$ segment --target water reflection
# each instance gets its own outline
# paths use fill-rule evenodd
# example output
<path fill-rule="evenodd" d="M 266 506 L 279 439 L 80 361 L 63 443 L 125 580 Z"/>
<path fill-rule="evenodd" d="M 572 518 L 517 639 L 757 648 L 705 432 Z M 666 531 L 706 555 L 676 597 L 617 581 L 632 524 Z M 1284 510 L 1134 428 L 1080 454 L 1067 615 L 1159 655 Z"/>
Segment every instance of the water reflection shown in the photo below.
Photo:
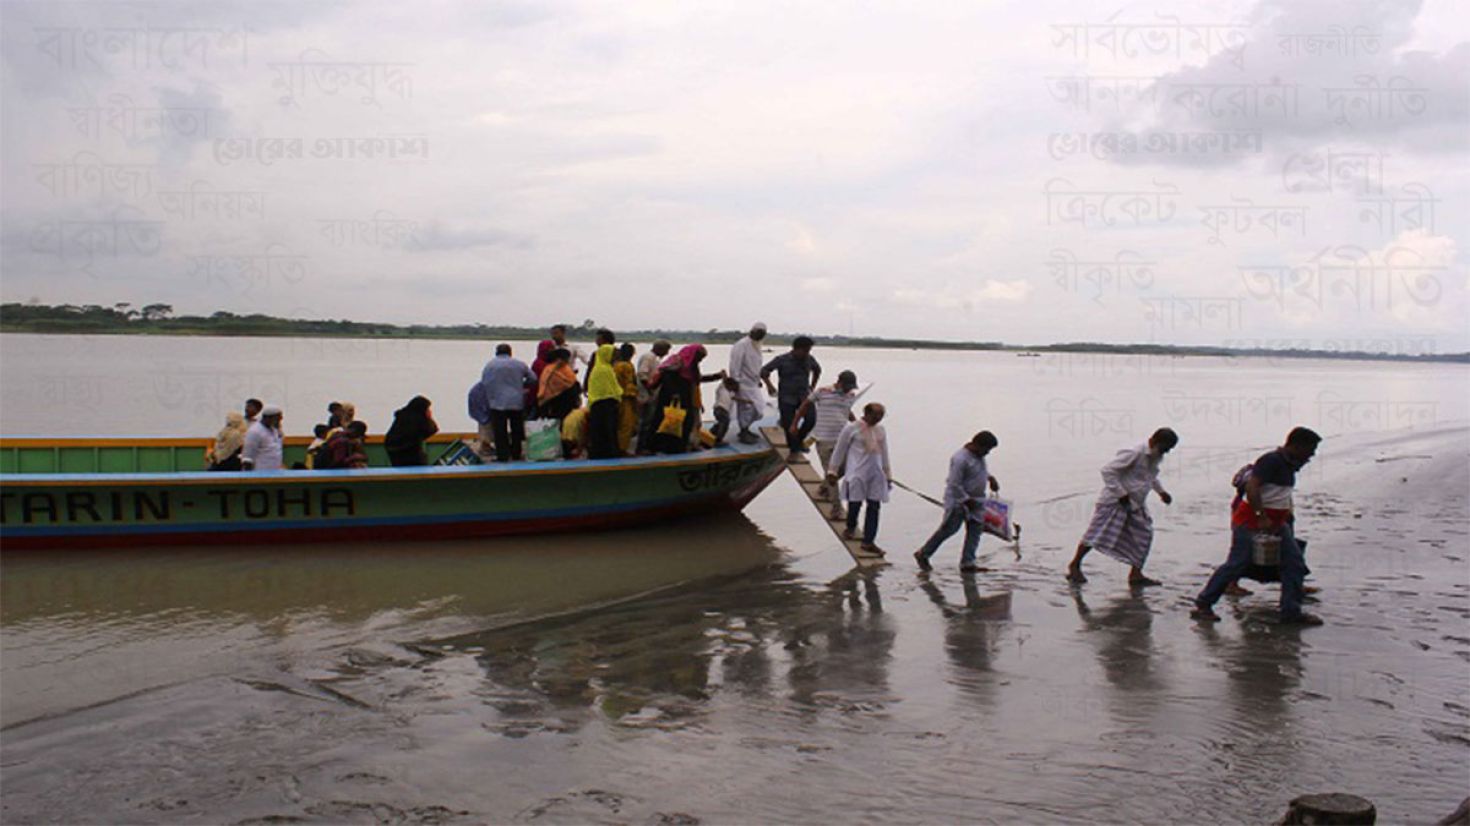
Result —
<path fill-rule="evenodd" d="M 1233 759 L 1248 770 L 1260 770 L 1264 775 L 1260 782 L 1273 783 L 1278 777 L 1289 776 L 1298 765 L 1304 734 L 1296 724 L 1294 708 L 1302 680 L 1302 644 L 1300 627 L 1278 625 L 1262 618 L 1275 615 L 1270 611 L 1243 622 L 1240 637 L 1232 640 L 1215 627 L 1208 625 L 1197 630 L 1207 657 L 1227 676 L 1225 701 L 1230 711 L 1218 721 L 1216 737 Z"/>
<path fill-rule="evenodd" d="M 1109 685 L 1130 702 L 1149 699 L 1168 688 L 1166 683 L 1154 666 L 1152 632 L 1154 613 L 1138 589 L 1112 599 L 1099 611 L 1093 611 L 1086 602 L 1080 588 L 1072 587 L 1070 591 L 1079 617 L 1095 650 L 1098 662 Z"/>
<path fill-rule="evenodd" d="M 890 701 L 888 677 L 896 631 L 888 615 L 884 613 L 879 587 L 880 571 L 853 571 L 835 581 L 803 607 L 792 637 L 786 644 L 791 659 L 788 676 L 791 698 L 806 715 L 820 708 L 834 708 L 845 713 L 880 710 Z"/>
<path fill-rule="evenodd" d="M 493 730 L 514 736 L 538 729 L 577 730 L 595 715 L 623 727 L 681 729 L 709 715 L 711 698 L 728 690 L 766 707 L 781 705 L 784 713 L 807 717 L 829 711 L 846 714 L 876 711 L 891 701 L 888 678 L 896 632 L 883 606 L 876 573 L 854 573 L 823 589 L 804 586 L 786 566 L 774 565 L 718 582 L 707 581 L 632 602 L 440 640 L 430 645 L 474 652 L 486 678 L 479 695 L 501 714 Z"/>
<path fill-rule="evenodd" d="M 509 621 L 622 600 L 714 576 L 727 576 L 770 564 L 781 551 L 744 516 L 601 534 L 421 544 L 282 546 L 222 549 L 4 554 L 0 584 L 0 651 L 7 687 L 0 699 L 0 721 L 7 725 L 170 682 L 249 666 L 255 659 L 275 666 L 314 665 L 350 645 L 456 633 Z"/>
<path fill-rule="evenodd" d="M 956 670 L 952 681 L 964 695 L 987 707 L 994 706 L 998 679 L 993 673 L 993 660 L 999 648 L 1001 636 L 1010 628 L 1012 596 L 1010 590 L 989 596 L 981 596 L 976 576 L 961 576 L 964 604 L 956 604 L 949 601 L 931 575 L 921 575 L 920 586 L 928 597 L 940 610 L 946 621 L 944 631 L 945 650 Z"/>

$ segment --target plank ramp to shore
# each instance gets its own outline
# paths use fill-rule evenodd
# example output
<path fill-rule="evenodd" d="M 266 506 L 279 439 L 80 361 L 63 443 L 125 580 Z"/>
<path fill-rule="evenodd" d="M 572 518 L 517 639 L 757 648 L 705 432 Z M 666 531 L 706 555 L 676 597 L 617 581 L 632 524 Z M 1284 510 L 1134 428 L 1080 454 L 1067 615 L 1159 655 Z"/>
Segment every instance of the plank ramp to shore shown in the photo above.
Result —
<path fill-rule="evenodd" d="M 776 451 L 786 469 L 792 476 L 820 517 L 832 531 L 838 541 L 860 567 L 876 567 L 886 564 L 884 557 L 863 551 L 860 540 L 844 538 L 843 533 L 846 526 L 844 521 L 830 519 L 830 503 L 818 495 L 818 490 L 823 481 L 823 475 L 808 461 L 793 463 L 788 462 L 790 454 L 783 431 L 778 427 L 763 427 L 760 432 Z"/>

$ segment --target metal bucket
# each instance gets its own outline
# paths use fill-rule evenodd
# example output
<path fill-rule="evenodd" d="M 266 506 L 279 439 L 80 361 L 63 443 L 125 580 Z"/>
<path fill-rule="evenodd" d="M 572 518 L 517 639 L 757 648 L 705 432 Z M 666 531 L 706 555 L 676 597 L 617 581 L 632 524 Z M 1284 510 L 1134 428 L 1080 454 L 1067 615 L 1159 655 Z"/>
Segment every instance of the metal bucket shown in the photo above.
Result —
<path fill-rule="evenodd" d="M 1256 565 L 1263 566 L 1280 566 L 1280 554 L 1281 536 L 1271 532 L 1261 531 L 1253 534 L 1252 562 Z"/>

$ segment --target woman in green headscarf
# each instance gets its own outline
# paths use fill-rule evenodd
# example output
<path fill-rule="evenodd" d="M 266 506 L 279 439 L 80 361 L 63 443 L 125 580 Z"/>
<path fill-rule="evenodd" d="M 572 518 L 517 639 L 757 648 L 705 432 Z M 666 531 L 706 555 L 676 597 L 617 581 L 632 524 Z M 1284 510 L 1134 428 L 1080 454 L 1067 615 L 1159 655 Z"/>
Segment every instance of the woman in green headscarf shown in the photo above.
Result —
<path fill-rule="evenodd" d="M 598 348 L 589 374 L 587 396 L 590 406 L 588 414 L 588 459 L 610 459 L 619 457 L 618 443 L 618 430 L 619 412 L 623 389 L 617 378 L 614 368 L 614 345 L 604 344 Z"/>

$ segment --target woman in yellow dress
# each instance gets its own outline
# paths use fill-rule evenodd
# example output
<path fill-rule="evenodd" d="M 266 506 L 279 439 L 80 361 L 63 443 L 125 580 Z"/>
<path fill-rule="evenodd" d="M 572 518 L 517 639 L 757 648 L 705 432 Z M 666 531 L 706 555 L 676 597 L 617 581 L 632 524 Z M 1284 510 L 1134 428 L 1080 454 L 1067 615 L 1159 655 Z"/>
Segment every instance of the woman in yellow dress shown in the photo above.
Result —
<path fill-rule="evenodd" d="M 617 445 L 621 455 L 631 455 L 632 439 L 639 420 L 638 399 L 638 385 L 633 359 L 635 348 L 631 343 L 625 343 L 614 353 L 613 368 L 622 390 L 621 404 L 619 414 Z"/>

